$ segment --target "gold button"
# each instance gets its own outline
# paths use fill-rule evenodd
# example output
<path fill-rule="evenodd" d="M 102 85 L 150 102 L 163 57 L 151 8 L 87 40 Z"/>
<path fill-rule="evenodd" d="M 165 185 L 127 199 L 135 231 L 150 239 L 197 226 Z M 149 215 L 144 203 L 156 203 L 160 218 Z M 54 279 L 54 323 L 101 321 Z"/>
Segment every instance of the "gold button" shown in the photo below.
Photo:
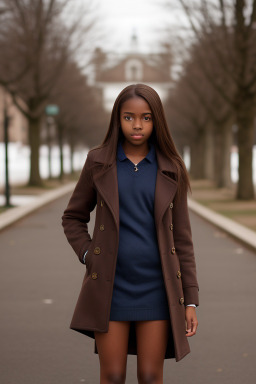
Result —
<path fill-rule="evenodd" d="M 101 199 L 101 207 L 103 207 L 104 203 L 103 199 L 102 201 Z"/>
<path fill-rule="evenodd" d="M 94 279 L 97 279 L 98 276 L 96 272 L 93 272 L 91 276 L 93 280 Z"/>
<path fill-rule="evenodd" d="M 174 254 L 175 254 L 175 247 L 172 247 L 171 253 Z"/>
<path fill-rule="evenodd" d="M 103 231 L 104 231 L 104 224 L 101 224 L 100 226 L 100 230 Z"/>
<path fill-rule="evenodd" d="M 173 230 L 173 224 L 171 223 L 169 227 L 170 230 Z"/>
<path fill-rule="evenodd" d="M 96 247 L 94 250 L 94 254 L 100 254 L 101 250 L 100 247 Z"/>
<path fill-rule="evenodd" d="M 179 300 L 180 304 L 184 304 L 184 298 L 182 296 Z"/>
<path fill-rule="evenodd" d="M 177 272 L 177 277 L 178 279 L 181 278 L 181 273 L 179 269 Z"/>
<path fill-rule="evenodd" d="M 172 209 L 173 207 L 173 203 L 170 203 L 169 208 Z"/>

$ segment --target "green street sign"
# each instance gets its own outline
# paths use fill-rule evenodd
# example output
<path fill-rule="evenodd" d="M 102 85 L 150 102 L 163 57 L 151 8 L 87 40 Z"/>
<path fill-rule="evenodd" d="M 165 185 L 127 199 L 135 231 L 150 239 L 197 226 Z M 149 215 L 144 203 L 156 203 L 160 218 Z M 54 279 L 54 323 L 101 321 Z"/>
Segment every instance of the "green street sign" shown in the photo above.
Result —
<path fill-rule="evenodd" d="M 45 109 L 46 114 L 49 116 L 55 116 L 59 114 L 59 107 L 56 105 L 47 105 Z"/>

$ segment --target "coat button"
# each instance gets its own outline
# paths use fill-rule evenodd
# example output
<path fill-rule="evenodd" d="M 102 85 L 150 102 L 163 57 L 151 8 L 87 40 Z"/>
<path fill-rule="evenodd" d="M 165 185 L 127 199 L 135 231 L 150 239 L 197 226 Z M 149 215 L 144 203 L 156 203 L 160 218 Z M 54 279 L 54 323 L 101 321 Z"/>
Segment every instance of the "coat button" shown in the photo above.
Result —
<path fill-rule="evenodd" d="M 104 203 L 104 199 L 103 201 L 102 199 L 100 205 L 101 203 L 101 207 L 103 207 Z"/>
<path fill-rule="evenodd" d="M 96 247 L 94 250 L 94 254 L 100 254 L 101 250 L 100 247 Z"/>
<path fill-rule="evenodd" d="M 181 278 L 181 273 L 179 269 L 177 272 L 177 277 L 178 279 Z"/>
<path fill-rule="evenodd" d="M 182 296 L 179 300 L 180 304 L 184 304 L 184 298 Z"/>
<path fill-rule="evenodd" d="M 173 207 L 173 203 L 171 202 L 169 206 L 170 209 L 174 208 Z"/>
<path fill-rule="evenodd" d="M 93 280 L 94 279 L 97 279 L 98 278 L 98 274 L 95 272 L 93 272 L 91 276 Z"/>
<path fill-rule="evenodd" d="M 173 230 L 173 224 L 171 223 L 169 227 L 170 230 Z"/>
<path fill-rule="evenodd" d="M 104 231 L 104 224 L 101 224 L 100 226 L 100 230 L 103 231 Z"/>
<path fill-rule="evenodd" d="M 174 254 L 175 254 L 175 247 L 172 247 L 171 253 Z"/>

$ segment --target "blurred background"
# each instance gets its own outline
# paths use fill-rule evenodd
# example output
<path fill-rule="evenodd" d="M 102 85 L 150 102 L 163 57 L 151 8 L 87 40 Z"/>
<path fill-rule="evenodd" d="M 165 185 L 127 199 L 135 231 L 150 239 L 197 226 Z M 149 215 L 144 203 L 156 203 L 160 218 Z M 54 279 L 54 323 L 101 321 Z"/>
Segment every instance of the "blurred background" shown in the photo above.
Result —
<path fill-rule="evenodd" d="M 239 199 L 254 199 L 256 178 L 255 131 L 256 51 L 255 41 L 256 27 L 254 1 L 173 1 L 169 0 L 153 1 L 99 1 L 74 0 L 64 1 L 28 1 L 0 0 L 0 149 L 0 185 L 2 190 L 8 181 L 11 185 L 24 184 L 31 186 L 42 186 L 44 181 L 51 179 L 62 180 L 81 168 L 89 148 L 100 143 L 105 136 L 113 103 L 119 92 L 128 84 L 139 82 L 145 83 L 156 89 L 164 104 L 170 130 L 179 151 L 183 157 L 193 179 L 206 179 L 214 181 L 219 188 L 237 185 L 235 197 Z M 8 160 L 8 179 L 5 171 Z"/>
<path fill-rule="evenodd" d="M 88 150 L 102 142 L 108 129 L 112 106 L 119 92 L 131 83 L 144 83 L 154 88 L 162 100 L 171 134 L 190 174 L 193 201 L 209 209 L 204 221 L 196 215 L 199 205 L 190 212 L 198 269 L 202 308 L 199 321 L 202 325 L 198 336 L 191 341 L 195 352 L 179 364 L 166 369 L 166 374 L 174 384 L 189 381 L 196 383 L 254 383 L 255 356 L 252 340 L 256 310 L 255 306 L 256 188 L 256 0 L 42 0 L 0 0 L 0 229 L 10 226 L 1 233 L 0 250 L 2 269 L 2 322 L 5 372 L 2 383 L 55 383 L 97 382 L 98 372 L 92 344 L 69 332 L 68 326 L 84 271 L 73 259 L 74 255 L 62 232 L 60 218 L 84 164 Z M 15 209 L 29 206 L 51 192 L 55 193 L 54 202 L 11 226 L 9 216 L 13 222 L 21 217 Z M 237 224 L 243 225 L 236 230 L 240 237 L 229 237 L 228 231 Z M 131 366 L 129 382 L 136 382 L 135 368 Z M 224 217 L 231 220 L 219 229 L 215 229 Z M 13 369 L 12 356 L 21 370 L 22 375 Z M 212 226 L 212 212 L 220 214 Z M 81 362 L 86 356 L 86 376 Z M 78 348 L 81 360 L 76 357 Z"/>

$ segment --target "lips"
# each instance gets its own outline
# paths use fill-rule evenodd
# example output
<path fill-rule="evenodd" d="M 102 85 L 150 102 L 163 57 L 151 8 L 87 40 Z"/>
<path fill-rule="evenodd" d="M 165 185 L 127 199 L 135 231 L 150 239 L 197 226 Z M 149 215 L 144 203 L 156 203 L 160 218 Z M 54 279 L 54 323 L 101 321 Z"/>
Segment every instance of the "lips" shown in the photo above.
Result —
<path fill-rule="evenodd" d="M 135 140 L 139 140 L 145 135 L 139 134 L 132 134 L 131 137 Z"/>

